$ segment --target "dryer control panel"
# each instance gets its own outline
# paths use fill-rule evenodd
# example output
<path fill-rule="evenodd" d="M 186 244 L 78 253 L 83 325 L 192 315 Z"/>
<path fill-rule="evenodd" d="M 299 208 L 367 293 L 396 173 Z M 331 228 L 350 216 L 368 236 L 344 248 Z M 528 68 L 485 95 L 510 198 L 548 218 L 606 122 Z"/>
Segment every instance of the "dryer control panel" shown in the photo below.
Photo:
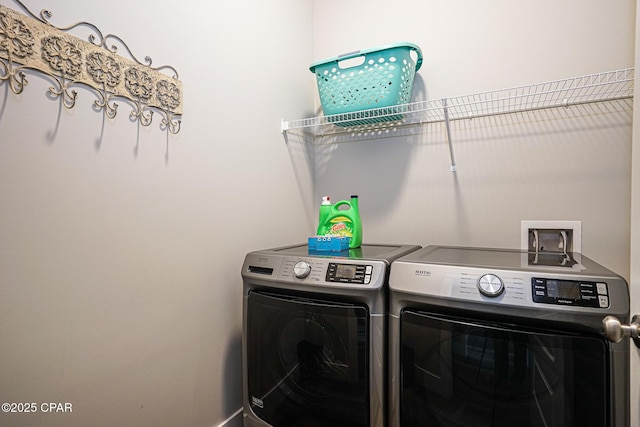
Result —
<path fill-rule="evenodd" d="M 579 313 L 589 316 L 593 315 L 594 322 L 599 323 L 605 315 L 629 316 L 629 290 L 625 279 L 582 254 L 573 254 L 571 265 L 557 267 L 533 264 L 529 252 L 509 249 L 475 248 L 436 246 L 429 246 L 394 261 L 390 270 L 389 286 L 392 303 L 399 307 L 408 300 L 428 304 L 439 304 L 473 310 L 480 304 L 492 305 L 495 310 L 502 310 L 497 306 L 504 306 L 506 311 L 513 309 L 533 310 L 530 315 L 535 317 L 546 316 L 548 312 L 551 320 L 557 313 L 563 313 L 557 318 L 565 322 L 567 313 Z M 526 310 L 516 316 L 526 316 Z"/>
<path fill-rule="evenodd" d="M 606 282 L 600 282 L 552 279 L 548 278 L 533 277 L 531 280 L 533 301 L 537 303 L 542 303 L 562 305 L 571 305 L 583 307 L 602 308 L 609 308 L 609 297 L 608 286 Z"/>

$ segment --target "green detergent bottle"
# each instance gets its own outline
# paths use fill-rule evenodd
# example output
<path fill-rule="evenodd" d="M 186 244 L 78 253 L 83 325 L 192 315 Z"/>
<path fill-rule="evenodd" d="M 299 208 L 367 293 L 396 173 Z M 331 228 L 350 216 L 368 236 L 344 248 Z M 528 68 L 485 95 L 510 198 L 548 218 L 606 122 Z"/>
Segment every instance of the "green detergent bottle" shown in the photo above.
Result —
<path fill-rule="evenodd" d="M 342 236 L 351 238 L 349 246 L 351 249 L 360 247 L 362 242 L 362 227 L 359 210 L 358 195 L 352 195 L 350 201 L 344 200 L 331 205 L 328 197 L 323 198 L 323 203 L 320 207 L 319 223 L 317 233 L 318 236 Z M 347 206 L 347 209 L 339 209 L 343 206 Z M 324 204 L 326 198 L 327 204 Z"/>

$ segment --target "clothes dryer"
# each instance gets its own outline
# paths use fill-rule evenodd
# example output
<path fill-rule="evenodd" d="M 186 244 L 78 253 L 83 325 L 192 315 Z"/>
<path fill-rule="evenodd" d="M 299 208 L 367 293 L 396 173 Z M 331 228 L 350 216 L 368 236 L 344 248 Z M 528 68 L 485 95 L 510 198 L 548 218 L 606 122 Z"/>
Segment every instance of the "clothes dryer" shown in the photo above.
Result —
<path fill-rule="evenodd" d="M 414 245 L 366 245 L 341 252 L 310 252 L 306 244 L 283 247 L 247 253 L 242 269 L 243 287 L 243 360 L 244 402 L 243 415 L 245 427 L 329 427 L 383 427 L 386 422 L 387 333 L 386 324 L 389 267 L 392 261 L 420 248 Z"/>
<path fill-rule="evenodd" d="M 630 308 L 628 286 L 623 278 L 581 254 L 538 254 L 505 249 L 428 246 L 393 262 L 390 279 L 390 427 L 452 426 L 463 427 L 629 427 L 629 341 L 611 342 L 605 337 L 603 321 L 612 316 L 627 324 Z"/>

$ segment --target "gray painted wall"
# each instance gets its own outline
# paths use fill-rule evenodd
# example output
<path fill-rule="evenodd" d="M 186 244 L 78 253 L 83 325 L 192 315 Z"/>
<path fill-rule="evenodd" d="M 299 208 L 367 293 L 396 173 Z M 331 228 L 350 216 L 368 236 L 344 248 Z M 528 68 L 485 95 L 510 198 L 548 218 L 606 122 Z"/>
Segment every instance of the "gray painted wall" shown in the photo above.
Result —
<path fill-rule="evenodd" d="M 68 111 L 46 96 L 50 81 L 28 74 L 29 85 L 20 97 L 0 86 L 0 402 L 69 402 L 74 406 L 72 414 L 0 414 L 0 426 L 216 426 L 241 407 L 241 267 L 245 252 L 304 239 L 313 227 L 311 172 L 293 169 L 292 155 L 279 132 L 280 119 L 307 111 L 313 103 L 306 68 L 312 59 L 312 3 L 294 0 L 222 2 L 127 1 L 83 2 L 26 0 L 34 13 L 46 8 L 53 12 L 52 23 L 63 27 L 84 20 L 124 39 L 137 57 L 152 56 L 154 66 L 169 64 L 175 66 L 184 85 L 184 114 L 181 133 L 169 137 L 159 128 L 160 116 L 146 129 L 129 121 L 130 106 L 120 102 L 118 117 L 108 121 L 91 108 L 96 96 L 79 87 L 77 106 Z M 1 4 L 17 10 L 13 0 L 0 0 Z"/>
<path fill-rule="evenodd" d="M 360 194 L 366 242 L 435 243 L 518 247 L 520 219 L 563 219 L 583 221 L 583 252 L 628 277 L 631 215 L 631 111 L 628 107 L 567 117 L 539 113 L 509 121 L 497 118 L 453 124 L 458 173 L 452 174 L 440 124 L 394 138 L 327 141 L 317 146 L 279 134 L 279 121 L 316 115 L 315 82 L 307 68 L 312 62 L 347 51 L 405 40 L 421 45 L 426 61 L 415 82 L 418 99 L 436 99 L 628 67 L 634 65 L 635 1 L 574 0 L 533 2 L 491 1 L 306 1 L 176 2 L 158 1 L 93 3 L 28 0 L 31 10 L 50 9 L 56 26 L 86 21 L 123 38 L 138 57 L 151 56 L 155 64 L 175 65 L 184 84 L 184 116 L 181 134 L 169 137 L 158 129 L 158 116 L 149 129 L 128 121 L 129 106 L 122 104 L 116 120 L 106 120 L 92 109 L 94 96 L 80 88 L 77 107 L 68 111 L 45 95 L 50 82 L 31 74 L 26 92 L 17 97 L 0 84 L 0 400 L 10 402 L 71 402 L 73 414 L 0 414 L 0 424 L 40 426 L 184 425 L 236 427 L 241 421 L 240 345 L 241 323 L 240 267 L 246 251 L 302 241 L 315 230 L 317 206 L 323 193 L 337 200 Z M 0 4 L 17 9 L 13 0 L 0 0 Z"/>
<path fill-rule="evenodd" d="M 452 122 L 451 129 L 457 172 L 451 174 L 449 154 L 443 124 L 431 124 L 398 138 L 361 138 L 351 143 L 329 144 L 343 138 L 324 138 L 316 149 L 316 206 L 326 193 L 335 201 L 359 193 L 365 241 L 408 241 L 413 243 L 511 247 L 519 249 L 521 220 L 582 220 L 582 251 L 629 279 L 632 101 L 603 106 L 587 106 Z M 632 67 L 634 63 L 635 2 L 578 1 L 542 2 L 397 1 L 389 8 L 384 1 L 348 2 L 329 0 L 315 3 L 315 61 L 354 50 L 407 40 L 420 45 L 425 58 L 414 85 L 414 101 L 460 96 Z"/>

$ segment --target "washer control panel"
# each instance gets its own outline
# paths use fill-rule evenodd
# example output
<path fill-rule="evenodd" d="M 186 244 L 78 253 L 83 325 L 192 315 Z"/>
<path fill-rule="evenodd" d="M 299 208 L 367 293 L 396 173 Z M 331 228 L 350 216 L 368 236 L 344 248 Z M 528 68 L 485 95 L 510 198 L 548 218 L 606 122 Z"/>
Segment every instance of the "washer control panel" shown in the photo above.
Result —
<path fill-rule="evenodd" d="M 533 301 L 537 303 L 586 307 L 597 308 L 608 308 L 610 304 L 609 297 L 609 290 L 606 282 L 579 281 L 533 277 L 531 280 Z"/>
<path fill-rule="evenodd" d="M 357 284 L 370 284 L 373 271 L 373 266 L 371 265 L 351 264 L 330 262 L 327 269 L 325 281 L 330 282 L 350 283 Z"/>

